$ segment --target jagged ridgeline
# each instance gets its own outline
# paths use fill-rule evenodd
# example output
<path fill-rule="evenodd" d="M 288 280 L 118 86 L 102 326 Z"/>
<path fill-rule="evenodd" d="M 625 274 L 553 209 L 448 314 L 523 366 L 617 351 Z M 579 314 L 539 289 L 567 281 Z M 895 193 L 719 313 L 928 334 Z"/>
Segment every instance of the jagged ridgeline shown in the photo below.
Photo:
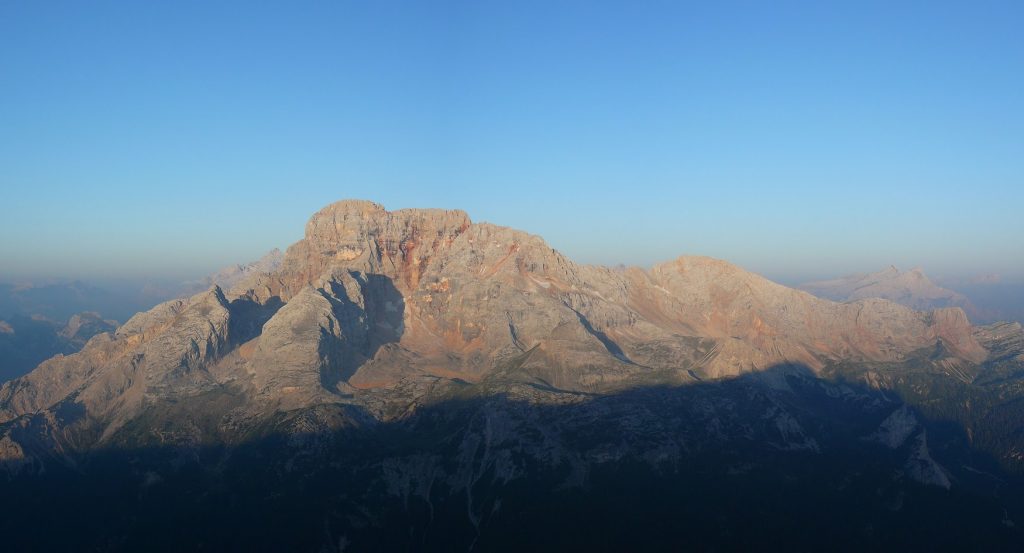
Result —
<path fill-rule="evenodd" d="M 249 271 L 227 291 L 218 287 L 138 314 L 112 333 L 97 334 L 78 354 L 56 357 L 0 388 L 0 453 L 6 509 L 0 524 L 16 549 L 183 550 L 451 550 L 737 548 L 819 549 L 826 547 L 1011 547 L 1020 543 L 1024 514 L 1019 485 L 1023 439 L 1024 330 L 1014 323 L 975 328 L 958 307 L 919 312 L 878 298 L 837 303 L 784 287 L 714 258 L 685 257 L 653 267 L 617 269 L 577 264 L 529 233 L 473 221 L 462 211 L 415 209 L 390 212 L 371 202 L 343 201 L 320 210 L 272 272 Z"/>

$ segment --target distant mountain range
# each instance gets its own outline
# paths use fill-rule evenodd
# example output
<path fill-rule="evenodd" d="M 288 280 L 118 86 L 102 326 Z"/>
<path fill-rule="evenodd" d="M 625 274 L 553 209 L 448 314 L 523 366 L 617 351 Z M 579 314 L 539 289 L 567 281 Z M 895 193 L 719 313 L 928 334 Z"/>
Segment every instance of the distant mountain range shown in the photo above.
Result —
<path fill-rule="evenodd" d="M 56 357 L 0 388 L 0 493 L 13 508 L 0 519 L 0 527 L 12 549 L 192 550 L 632 550 L 1015 549 L 1024 545 L 1024 329 L 1018 324 L 971 325 L 961 302 L 916 271 L 896 271 L 816 285 L 842 297 L 842 304 L 774 283 L 726 262 L 706 257 L 681 257 L 649 269 L 582 266 L 526 232 L 472 221 L 465 212 L 433 209 L 388 210 L 370 201 L 344 201 L 327 206 L 310 218 L 304 238 L 275 259 L 236 271 L 192 297 L 169 301 L 132 317 L 113 332 L 95 335 L 77 354 Z M 881 293 L 905 302 L 935 301 L 919 310 L 877 297 Z"/>
<path fill-rule="evenodd" d="M 930 279 L 919 267 L 905 272 L 891 266 L 883 270 L 873 273 L 860 273 L 834 279 L 801 284 L 797 287 L 822 298 L 843 302 L 872 298 L 886 299 L 919 310 L 926 310 L 948 307 L 958 307 L 963 309 L 972 321 L 983 323 L 1006 321 L 1024 322 L 1024 285 L 1005 283 L 996 275 L 986 275 L 965 281 L 957 281 L 950 285 L 958 291 L 941 286 Z"/>
<path fill-rule="evenodd" d="M 250 263 L 227 266 L 212 274 L 205 277 L 201 280 L 182 283 L 181 292 L 177 295 L 184 296 L 191 295 L 208 289 L 213 286 L 218 286 L 224 289 L 232 288 L 241 282 L 255 275 L 272 272 L 278 269 L 285 255 L 276 248 L 267 253 L 258 260 Z"/>
<path fill-rule="evenodd" d="M 130 300 L 103 287 L 97 286 L 78 280 L 43 280 L 38 281 L 11 283 L 0 283 L 0 318 L 10 317 L 17 315 L 42 317 L 54 321 L 66 321 L 75 314 L 86 312 L 97 312 L 108 318 L 132 314 L 144 305 Z"/>
<path fill-rule="evenodd" d="M 879 272 L 855 274 L 831 280 L 811 282 L 800 285 L 799 288 L 823 298 L 841 302 L 871 298 L 886 299 L 919 310 L 926 310 L 949 307 L 959 307 L 969 311 L 973 308 L 968 298 L 956 292 L 940 287 L 930 280 L 919 267 L 908 271 L 901 271 L 893 265 Z"/>
<path fill-rule="evenodd" d="M 275 248 L 259 260 L 248 264 L 228 266 L 198 281 L 135 288 L 119 286 L 98 286 L 78 280 L 45 280 L 40 282 L 0 283 L 0 382 L 21 376 L 54 355 L 76 353 L 93 335 L 115 330 L 119 323 L 111 317 L 129 317 L 139 310 L 144 310 L 170 298 L 190 296 L 213 285 L 229 287 L 255 273 L 271 271 L 279 264 L 284 254 Z"/>
<path fill-rule="evenodd" d="M 118 325 L 115 321 L 107 320 L 92 312 L 74 314 L 66 323 L 57 322 L 38 315 L 32 317 L 21 315 L 0 319 L 0 380 L 6 381 L 23 375 L 33 369 L 40 363 L 56 355 L 70 354 L 79 351 L 91 337 L 101 333 L 114 331 Z"/>

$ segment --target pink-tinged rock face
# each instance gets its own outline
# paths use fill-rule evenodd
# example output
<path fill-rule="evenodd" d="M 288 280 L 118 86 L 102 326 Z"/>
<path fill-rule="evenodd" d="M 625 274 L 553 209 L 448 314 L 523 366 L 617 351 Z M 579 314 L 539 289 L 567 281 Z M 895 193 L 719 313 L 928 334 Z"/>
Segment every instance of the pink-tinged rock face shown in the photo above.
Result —
<path fill-rule="evenodd" d="M 328 206 L 312 216 L 307 225 L 304 239 L 289 249 L 284 262 L 288 275 L 298 280 L 310 282 L 332 268 L 343 268 L 390 276 L 406 289 L 416 288 L 424 268 L 432 258 L 451 246 L 452 242 L 472 224 L 465 212 L 435 209 L 387 211 L 380 205 L 364 201 L 343 201 Z"/>
<path fill-rule="evenodd" d="M 81 424 L 100 424 L 102 436 L 110 433 L 155 400 L 230 388 L 239 402 L 228 419 L 254 422 L 269 413 L 328 403 L 355 403 L 377 413 L 397 409 L 395 401 L 412 402 L 443 382 L 534 382 L 566 391 L 601 392 L 654 383 L 679 384 L 767 369 L 780 364 L 798 364 L 818 370 L 843 362 L 899 363 L 923 351 L 935 352 L 935 365 L 964 373 L 988 356 L 960 308 L 921 312 L 876 298 L 839 304 L 782 286 L 723 261 L 702 257 L 683 257 L 648 269 L 614 269 L 576 264 L 531 234 L 489 224 L 473 224 L 464 212 L 432 209 L 388 211 L 372 202 L 344 201 L 326 207 L 311 217 L 303 239 L 288 249 L 279 268 L 253 273 L 225 294 L 218 287 L 188 299 L 169 302 L 130 319 L 115 333 L 92 340 L 81 353 L 48 361 L 31 374 L 0 388 L 0 421 L 45 410 L 72 396 L 89 412 Z"/>
<path fill-rule="evenodd" d="M 569 387 L 614 385 L 641 377 L 644 370 L 719 377 L 794 361 L 817 369 L 841 360 L 896 362 L 942 338 L 958 354 L 977 361 L 985 352 L 970 336 L 970 327 L 936 323 L 926 315 L 885 301 L 870 300 L 840 305 L 786 288 L 720 260 L 686 256 L 646 271 L 635 269 L 618 270 L 578 265 L 552 249 L 540 237 L 488 224 L 473 224 L 462 211 L 404 210 L 390 213 L 376 203 L 338 202 L 313 215 L 304 240 L 290 248 L 283 272 L 275 277 L 284 282 L 284 295 L 305 286 L 320 287 L 351 272 L 383 276 L 402 297 L 402 332 L 395 346 L 416 354 L 413 361 L 392 351 L 358 369 L 349 381 L 360 387 L 390 385 L 413 372 L 478 381 L 515 356 L 526 356 L 523 365 Z M 694 349 L 692 340 L 714 340 L 718 345 L 707 351 Z M 585 376 L 592 370 L 604 374 L 599 380 Z"/>

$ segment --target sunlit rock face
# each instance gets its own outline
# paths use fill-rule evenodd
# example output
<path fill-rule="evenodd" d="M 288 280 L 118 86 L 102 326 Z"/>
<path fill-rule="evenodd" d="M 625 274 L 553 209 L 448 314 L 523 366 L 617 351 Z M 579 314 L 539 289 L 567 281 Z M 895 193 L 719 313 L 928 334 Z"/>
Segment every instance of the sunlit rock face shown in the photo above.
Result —
<path fill-rule="evenodd" d="M 463 211 L 432 209 L 387 210 L 370 201 L 342 201 L 323 208 L 308 220 L 305 236 L 264 272 L 253 271 L 225 293 L 218 286 L 187 299 L 171 301 L 132 318 L 113 333 L 96 336 L 81 353 L 48 361 L 28 376 L 5 384 L 0 391 L 1 420 L 46 413 L 70 402 L 83 412 L 60 424 L 106 441 L 133 419 L 168 398 L 231 394 L 232 404 L 218 406 L 217 417 L 230 413 L 231 424 L 219 430 L 229 434 L 280 412 L 326 404 L 359 405 L 384 418 L 403 412 L 397 405 L 425 400 L 451 384 L 539 383 L 566 392 L 602 393 L 655 384 L 685 384 L 795 364 L 819 371 L 840 363 L 899 363 L 924 350 L 942 349 L 941 363 L 952 370 L 969 372 L 988 358 L 962 310 L 953 307 L 924 313 L 872 298 L 841 305 L 778 285 L 721 260 L 686 256 L 651 268 L 614 269 L 577 264 L 529 233 L 484 223 L 476 225 Z M 81 440 L 73 447 L 89 447 L 96 443 Z"/>

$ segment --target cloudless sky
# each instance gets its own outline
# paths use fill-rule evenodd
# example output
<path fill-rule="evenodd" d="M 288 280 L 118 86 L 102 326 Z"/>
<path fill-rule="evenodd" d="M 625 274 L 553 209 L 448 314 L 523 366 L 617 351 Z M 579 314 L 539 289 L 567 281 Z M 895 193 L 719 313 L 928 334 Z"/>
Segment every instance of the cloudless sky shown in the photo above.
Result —
<path fill-rule="evenodd" d="M 37 2 L 0 2 L 0 274 L 50 276 L 200 274 L 298 240 L 308 215 L 332 201 L 356 196 L 388 206 L 465 208 L 473 218 L 529 230 L 581 262 L 649 264 L 686 253 L 716 256 L 783 280 L 919 265 L 935 275 L 1024 274 L 1024 2 L 629 2 L 182 2 Z"/>

